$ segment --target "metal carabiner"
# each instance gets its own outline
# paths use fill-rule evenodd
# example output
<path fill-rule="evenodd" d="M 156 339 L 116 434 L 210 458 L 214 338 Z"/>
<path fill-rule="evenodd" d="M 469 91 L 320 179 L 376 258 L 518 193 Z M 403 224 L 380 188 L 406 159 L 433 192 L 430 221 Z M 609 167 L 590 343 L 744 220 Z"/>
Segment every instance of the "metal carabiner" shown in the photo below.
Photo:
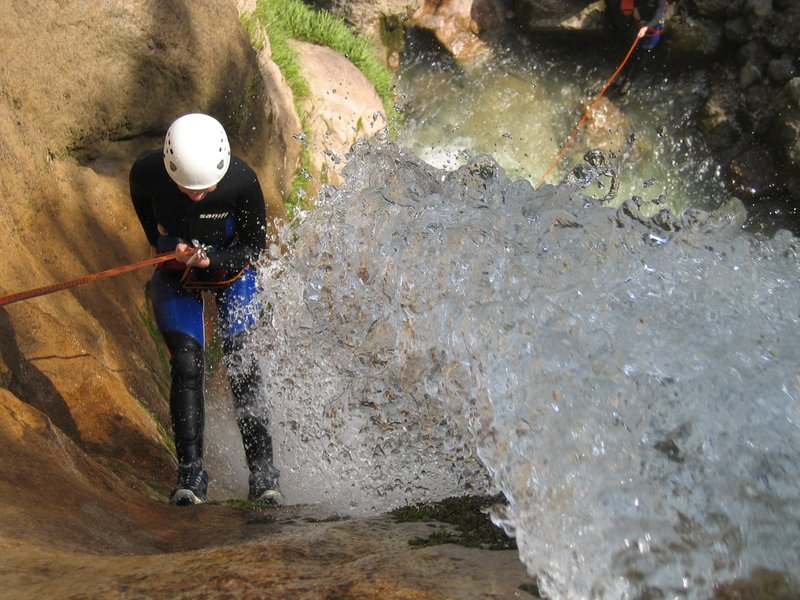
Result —
<path fill-rule="evenodd" d="M 203 260 L 207 258 L 207 253 L 212 247 L 201 245 L 199 241 L 193 238 L 191 241 L 193 249 L 195 247 L 195 252 L 187 262 L 186 265 L 187 267 L 191 267 L 198 261 Z"/>

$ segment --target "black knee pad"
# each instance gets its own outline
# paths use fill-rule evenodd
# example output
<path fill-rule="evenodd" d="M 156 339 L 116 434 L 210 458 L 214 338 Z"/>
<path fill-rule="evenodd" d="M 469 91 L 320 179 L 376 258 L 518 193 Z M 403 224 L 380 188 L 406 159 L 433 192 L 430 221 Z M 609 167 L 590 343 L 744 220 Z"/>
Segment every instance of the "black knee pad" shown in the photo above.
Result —
<path fill-rule="evenodd" d="M 204 426 L 204 354 L 201 345 L 192 337 L 181 333 L 169 332 L 163 335 L 171 354 L 172 380 L 170 392 L 170 409 L 178 459 L 181 463 L 189 462 L 202 457 L 202 439 Z"/>
<path fill-rule="evenodd" d="M 199 342 L 189 335 L 175 332 L 168 332 L 163 335 L 171 355 L 172 378 L 179 378 L 188 385 L 193 385 L 202 380 L 204 373 L 204 352 Z"/>

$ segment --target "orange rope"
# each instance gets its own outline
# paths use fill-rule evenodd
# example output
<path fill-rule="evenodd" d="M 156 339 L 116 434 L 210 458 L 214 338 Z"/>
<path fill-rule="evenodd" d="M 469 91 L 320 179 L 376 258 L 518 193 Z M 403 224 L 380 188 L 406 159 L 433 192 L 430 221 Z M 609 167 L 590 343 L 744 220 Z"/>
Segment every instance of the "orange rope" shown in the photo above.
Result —
<path fill-rule="evenodd" d="M 0 306 L 4 306 L 15 302 L 32 298 L 52 293 L 58 291 L 70 288 L 101 279 L 110 277 L 144 267 L 161 263 L 174 259 L 178 256 L 178 251 L 162 254 L 149 259 L 117 267 L 97 273 L 84 276 L 73 280 L 16 293 L 4 296 L 0 296 Z"/>
<path fill-rule="evenodd" d="M 572 131 L 567 141 L 558 156 L 543 176 L 541 177 L 536 186 L 537 188 L 541 186 L 546 178 L 556 167 L 570 146 L 578 131 L 581 126 L 586 120 L 595 106 L 599 101 L 608 88 L 621 71 L 629 59 L 639 42 L 645 35 L 647 31 L 647 27 L 642 27 L 623 60 L 601 90 Z"/>

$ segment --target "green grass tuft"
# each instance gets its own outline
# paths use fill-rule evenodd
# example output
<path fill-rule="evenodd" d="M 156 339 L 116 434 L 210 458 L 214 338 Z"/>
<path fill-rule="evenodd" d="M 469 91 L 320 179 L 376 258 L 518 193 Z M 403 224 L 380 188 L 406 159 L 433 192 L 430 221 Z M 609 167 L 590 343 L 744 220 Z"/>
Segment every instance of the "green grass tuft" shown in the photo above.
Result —
<path fill-rule="evenodd" d="M 394 113 L 393 78 L 377 57 L 369 41 L 353 32 L 343 20 L 326 11 L 315 10 L 299 0 L 259 0 L 254 14 L 267 33 L 273 53 L 273 59 L 279 66 L 285 77 L 298 69 L 291 67 L 292 53 L 286 53 L 286 40 L 295 39 L 326 46 L 346 56 L 365 76 L 375 88 L 384 106 L 388 117 Z"/>

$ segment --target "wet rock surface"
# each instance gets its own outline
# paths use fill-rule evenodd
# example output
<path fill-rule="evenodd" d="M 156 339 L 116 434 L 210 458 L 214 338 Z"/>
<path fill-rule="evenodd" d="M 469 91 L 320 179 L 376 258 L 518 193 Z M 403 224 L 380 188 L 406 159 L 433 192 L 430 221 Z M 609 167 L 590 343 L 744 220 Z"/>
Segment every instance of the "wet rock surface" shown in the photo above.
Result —
<path fill-rule="evenodd" d="M 351 146 L 359 137 L 375 135 L 386 130 L 387 122 L 380 98 L 361 72 L 345 57 L 328 48 L 310 43 L 294 41 L 292 45 L 301 66 L 301 71 L 309 86 L 309 96 L 303 103 L 312 137 L 303 141 L 308 147 L 314 172 L 314 181 L 336 185 L 342 182 L 340 173 L 344 166 L 344 156 Z M 311 195 L 316 194 L 318 184 L 309 186 L 307 193 Z"/>
<path fill-rule="evenodd" d="M 364 599 L 443 600 L 449 598 L 485 599 L 534 598 L 535 582 L 526 573 L 515 550 L 494 551 L 466 548 L 451 544 L 420 548 L 409 545 L 416 539 L 429 535 L 433 528 L 445 529 L 446 524 L 424 523 L 396 523 L 389 517 L 343 521 L 314 509 L 295 507 L 265 511 L 238 509 L 219 505 L 180 509 L 174 507 L 150 508 L 170 523 L 161 527 L 163 540 L 148 547 L 142 545 L 83 550 L 47 543 L 42 545 L 5 537 L 0 540 L 4 558 L 0 559 L 0 573 L 5 589 L 20 599 L 51 597 L 103 598 L 294 598 L 311 599 L 337 597 Z"/>
<path fill-rule="evenodd" d="M 442 522 L 396 522 L 390 515 L 352 519 L 324 507 L 298 505 L 266 509 L 240 503 L 179 507 L 167 505 L 167 489 L 134 484 L 117 470 L 110 470 L 98 454 L 87 454 L 41 413 L 0 388 L 0 440 L 5 450 L 0 456 L 0 524 L 0 565 L 1 597 L 19 599 L 61 597 L 66 598 L 310 598 L 340 597 L 370 599 L 438 600 L 448 598 L 496 598 L 533 597 L 519 587 L 536 588 L 515 550 L 488 550 L 451 544 L 420 547 L 411 543 L 452 527 Z M 216 466 L 211 483 L 222 475 Z M 226 463 L 225 456 L 216 456 L 219 465 Z"/>

